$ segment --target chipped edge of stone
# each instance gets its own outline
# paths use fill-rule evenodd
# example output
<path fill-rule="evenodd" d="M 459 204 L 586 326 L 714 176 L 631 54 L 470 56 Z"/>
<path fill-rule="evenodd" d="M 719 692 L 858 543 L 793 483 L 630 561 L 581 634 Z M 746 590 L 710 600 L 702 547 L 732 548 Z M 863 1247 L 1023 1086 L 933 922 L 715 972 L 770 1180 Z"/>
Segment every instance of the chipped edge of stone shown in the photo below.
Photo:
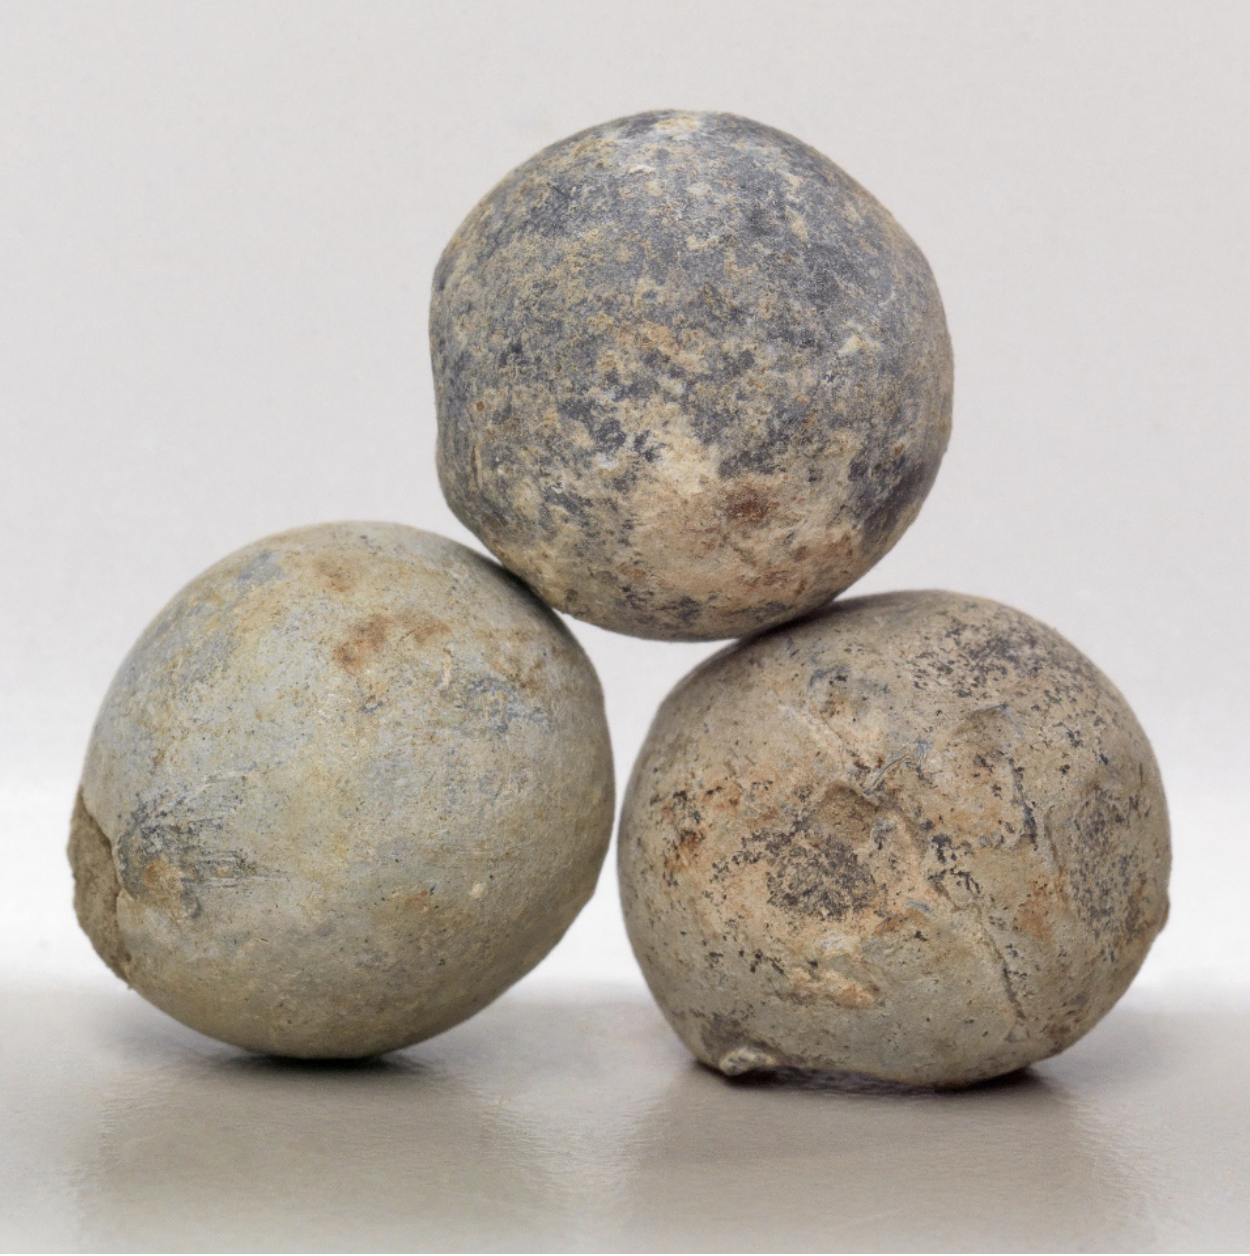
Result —
<path fill-rule="evenodd" d="M 113 856 L 112 843 L 88 810 L 80 787 L 77 793 L 71 819 L 68 855 L 74 878 L 74 906 L 77 919 L 99 956 L 116 975 L 126 982 L 130 957 L 122 936 L 117 915 L 117 902 L 122 889 Z"/>
<path fill-rule="evenodd" d="M 738 1046 L 722 1054 L 716 1062 L 716 1068 L 723 1074 L 729 1077 L 736 1077 L 752 1072 L 776 1070 L 782 1066 L 781 1060 L 774 1054 L 761 1048 L 752 1046 Z"/>

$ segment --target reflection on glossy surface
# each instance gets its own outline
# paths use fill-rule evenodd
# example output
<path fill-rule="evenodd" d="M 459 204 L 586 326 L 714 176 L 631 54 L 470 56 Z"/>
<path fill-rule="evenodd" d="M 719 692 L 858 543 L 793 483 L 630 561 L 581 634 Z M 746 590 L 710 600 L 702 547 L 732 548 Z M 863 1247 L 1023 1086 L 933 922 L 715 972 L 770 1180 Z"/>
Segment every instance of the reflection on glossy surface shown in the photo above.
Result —
<path fill-rule="evenodd" d="M 1250 1243 L 1250 1098 L 1241 1072 L 1250 1036 L 1250 1005 L 1124 1006 L 1066 1056 L 993 1086 L 947 1095 L 796 1081 L 727 1081 L 692 1064 L 642 994 L 581 989 L 557 1000 L 514 994 L 437 1040 L 370 1064 L 337 1066 L 284 1063 L 245 1055 L 184 1030 L 125 993 L 7 991 L 0 1055 L 0 1246 L 9 1249 L 368 1249 L 969 1249 L 1243 1247 Z"/>

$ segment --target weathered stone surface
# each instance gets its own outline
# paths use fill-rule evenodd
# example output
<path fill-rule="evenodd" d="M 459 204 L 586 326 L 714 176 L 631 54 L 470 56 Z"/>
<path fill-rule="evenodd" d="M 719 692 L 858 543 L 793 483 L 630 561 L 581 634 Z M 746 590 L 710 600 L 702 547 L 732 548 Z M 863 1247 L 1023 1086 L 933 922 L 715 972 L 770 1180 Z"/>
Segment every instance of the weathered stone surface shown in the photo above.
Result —
<path fill-rule="evenodd" d="M 746 634 L 818 607 L 846 588 L 892 547 L 915 516 L 934 479 L 950 433 L 952 353 L 937 287 L 922 253 L 881 205 L 828 159 L 789 135 L 736 116 L 662 111 L 609 122 L 554 145 L 516 169 L 476 207 L 448 244 L 435 274 L 430 329 L 439 422 L 438 470 L 450 506 L 490 549 L 557 608 L 611 629 L 663 639 L 709 639 Z"/>
<path fill-rule="evenodd" d="M 296 1056 L 352 1057 L 387 1051 L 437 1033 L 484 1006 L 547 954 L 591 894 L 611 834 L 612 764 L 600 688 L 589 661 L 559 620 L 524 587 L 494 564 L 445 539 L 399 525 L 342 523 L 295 530 L 247 546 L 194 580 L 158 615 L 126 658 L 105 699 L 88 750 L 71 843 L 79 919 L 107 963 L 150 1001 L 197 1030 L 249 1048 Z"/>
<path fill-rule="evenodd" d="M 652 991 L 678 1034 L 698 1058 L 728 1074 L 781 1067 L 842 1070 L 905 1083 L 958 1086 L 1011 1071 L 1064 1049 L 1094 1025 L 1125 991 L 1167 915 L 1169 831 L 1162 781 L 1145 735 L 1118 690 L 1066 639 L 1021 613 L 989 601 L 942 592 L 909 592 L 857 599 L 721 652 L 689 675 L 663 703 L 634 770 L 624 805 L 619 852 L 621 888 L 629 934 Z"/>

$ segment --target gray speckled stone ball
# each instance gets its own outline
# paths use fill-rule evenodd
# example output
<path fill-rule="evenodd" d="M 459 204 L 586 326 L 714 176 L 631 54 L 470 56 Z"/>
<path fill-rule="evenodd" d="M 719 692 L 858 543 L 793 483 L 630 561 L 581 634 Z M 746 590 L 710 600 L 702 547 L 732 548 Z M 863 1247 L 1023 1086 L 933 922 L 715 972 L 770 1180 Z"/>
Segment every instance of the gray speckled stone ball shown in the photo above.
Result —
<path fill-rule="evenodd" d="M 635 767 L 624 805 L 619 852 L 622 895 L 630 937 L 651 989 L 677 1033 L 700 1060 L 729 1074 L 782 1067 L 840 1070 L 903 1083 L 958 1086 L 1005 1073 L 1063 1050 L 1093 1026 L 1126 990 L 1167 915 L 1169 832 L 1162 782 L 1147 739 L 1118 690 L 1066 639 L 1019 612 L 989 601 L 942 592 L 911 592 L 857 599 L 721 652 L 689 675 L 663 703 Z"/>
<path fill-rule="evenodd" d="M 743 635 L 820 606 L 849 586 L 891 548 L 914 518 L 936 475 L 950 433 L 952 353 L 938 291 L 924 256 L 884 208 L 828 159 L 789 135 L 742 118 L 716 113 L 657 112 L 605 123 L 554 145 L 516 169 L 475 208 L 449 243 L 435 272 L 430 329 L 439 422 L 439 476 L 452 509 L 500 559 L 558 608 L 607 628 L 645 637 L 694 640 Z"/>
<path fill-rule="evenodd" d="M 193 1028 L 237 1045 L 293 1057 L 358 1057 L 398 1048 L 444 1030 L 481 1008 L 536 964 L 558 940 L 593 890 L 610 835 L 613 801 L 611 757 L 599 683 L 585 654 L 551 612 L 497 565 L 446 539 L 395 524 L 338 523 L 295 530 L 247 546 L 200 576 L 171 601 L 132 648 L 105 698 L 89 747 L 70 840 L 79 919 L 104 960 L 146 998 Z"/>

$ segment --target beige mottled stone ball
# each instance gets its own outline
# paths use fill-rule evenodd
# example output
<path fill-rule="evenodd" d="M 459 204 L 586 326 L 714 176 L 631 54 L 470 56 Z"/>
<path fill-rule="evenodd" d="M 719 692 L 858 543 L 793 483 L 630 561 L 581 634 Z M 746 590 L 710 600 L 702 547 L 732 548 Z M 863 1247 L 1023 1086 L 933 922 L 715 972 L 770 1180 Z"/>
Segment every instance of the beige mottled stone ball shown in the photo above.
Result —
<path fill-rule="evenodd" d="M 676 1032 L 699 1059 L 727 1074 L 782 1068 L 843 1071 L 908 1084 L 959 1086 L 1004 1074 L 1061 1051 L 1090 1029 L 1125 992 L 1167 916 L 1170 855 L 1167 809 L 1159 772 L 1146 737 L 1123 697 L 1093 664 L 1056 632 L 1006 605 L 945 592 L 906 592 L 857 599 L 724 650 L 691 673 L 663 702 L 638 760 L 624 802 L 619 851 L 621 891 L 630 938 L 652 991 Z"/>
<path fill-rule="evenodd" d="M 592 893 L 610 836 L 613 805 L 612 763 L 600 687 L 590 661 L 553 613 L 497 565 L 444 538 L 392 523 L 336 523 L 295 530 L 248 545 L 195 579 L 164 608 L 129 653 L 104 700 L 88 750 L 70 838 L 79 920 L 110 967 L 150 1001 L 196 1030 L 247 1048 L 296 1057 L 361 1057 L 405 1046 L 446 1029 L 489 1003 L 548 953 Z"/>
<path fill-rule="evenodd" d="M 429 325 L 439 426 L 438 470 L 448 504 L 494 553 L 556 608 L 606 628 L 652 639 L 708 640 L 755 632 L 821 606 L 854 582 L 893 546 L 915 517 L 936 476 L 951 431 L 952 351 L 937 285 L 922 252 L 882 205 L 830 160 L 792 135 L 724 113 L 661 111 L 610 121 L 563 140 L 523 163 L 481 201 L 450 240 L 435 271 Z"/>

